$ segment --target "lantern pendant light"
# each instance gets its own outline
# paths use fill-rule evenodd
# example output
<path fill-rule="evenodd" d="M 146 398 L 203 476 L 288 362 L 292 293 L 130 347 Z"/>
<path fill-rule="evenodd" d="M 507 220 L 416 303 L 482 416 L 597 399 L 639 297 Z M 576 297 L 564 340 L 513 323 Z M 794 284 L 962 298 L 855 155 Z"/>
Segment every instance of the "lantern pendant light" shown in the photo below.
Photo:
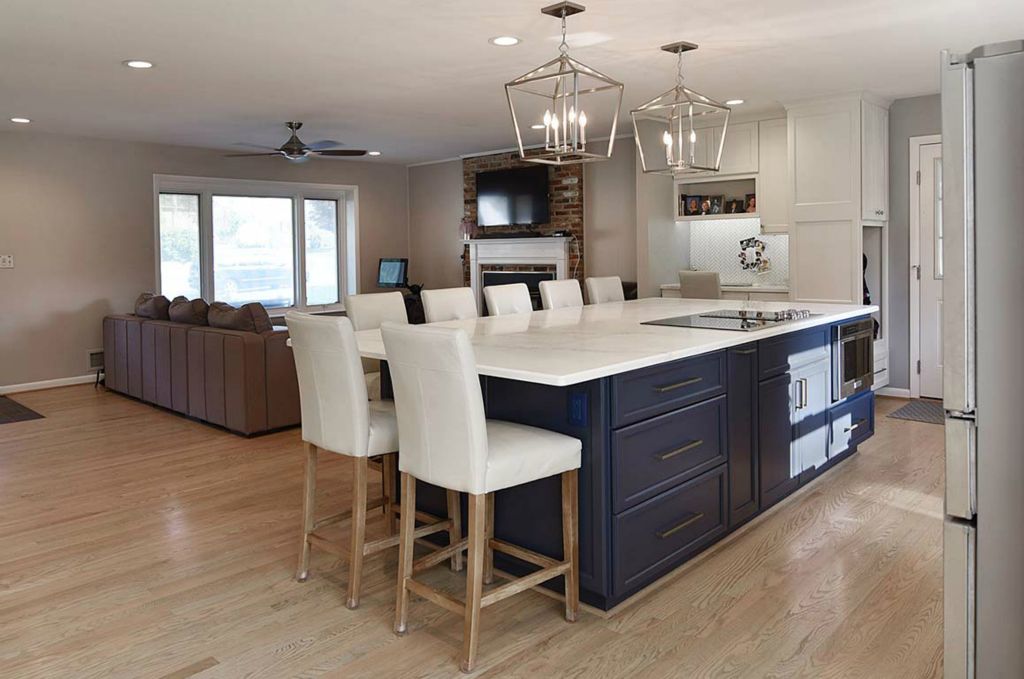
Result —
<path fill-rule="evenodd" d="M 685 52 L 697 49 L 697 44 L 681 41 L 662 46 L 661 50 L 677 54 L 677 79 L 674 87 L 630 112 L 633 124 L 635 142 L 640 155 L 643 172 L 675 175 L 695 173 L 718 172 L 731 110 L 728 106 L 690 89 L 683 84 L 682 56 Z M 710 133 L 711 125 L 721 125 L 721 134 L 716 140 Z"/>
<path fill-rule="evenodd" d="M 562 37 L 558 57 L 505 84 L 506 95 L 515 131 L 520 158 L 527 162 L 555 165 L 566 165 L 605 160 L 611 157 L 623 92 L 622 84 L 569 56 L 566 40 L 566 17 L 585 11 L 585 6 L 565 1 L 542 8 L 541 13 L 561 19 Z M 593 141 L 608 138 L 605 150 L 594 150 Z M 588 137 L 592 146 L 588 151 Z"/>

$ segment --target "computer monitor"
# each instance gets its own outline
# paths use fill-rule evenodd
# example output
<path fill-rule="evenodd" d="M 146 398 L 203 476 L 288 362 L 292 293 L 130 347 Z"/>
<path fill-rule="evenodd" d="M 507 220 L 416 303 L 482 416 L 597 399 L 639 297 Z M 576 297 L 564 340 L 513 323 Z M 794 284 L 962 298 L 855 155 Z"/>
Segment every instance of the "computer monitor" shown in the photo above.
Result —
<path fill-rule="evenodd" d="M 404 288 L 408 287 L 408 280 L 407 276 L 408 258 L 381 258 L 379 262 L 378 277 L 377 286 L 383 288 Z"/>

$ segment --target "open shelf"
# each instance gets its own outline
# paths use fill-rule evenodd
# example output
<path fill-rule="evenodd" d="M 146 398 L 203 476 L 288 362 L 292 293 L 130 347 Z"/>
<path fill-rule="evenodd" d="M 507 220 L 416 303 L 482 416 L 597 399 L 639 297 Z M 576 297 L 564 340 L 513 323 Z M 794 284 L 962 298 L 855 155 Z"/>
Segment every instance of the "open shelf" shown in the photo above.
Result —
<path fill-rule="evenodd" d="M 743 219 L 760 219 L 760 214 L 756 213 L 736 213 L 720 214 L 698 215 L 685 216 L 677 215 L 675 221 L 678 222 L 703 221 L 708 220 Z"/>

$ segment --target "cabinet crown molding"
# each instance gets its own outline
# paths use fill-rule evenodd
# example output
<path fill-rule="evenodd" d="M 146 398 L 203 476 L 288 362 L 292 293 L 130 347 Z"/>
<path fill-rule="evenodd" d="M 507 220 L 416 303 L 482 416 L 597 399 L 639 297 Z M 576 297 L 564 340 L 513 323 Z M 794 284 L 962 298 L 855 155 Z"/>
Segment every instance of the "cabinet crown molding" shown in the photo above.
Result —
<path fill-rule="evenodd" d="M 855 104 L 863 101 L 887 109 L 891 106 L 893 100 L 870 92 L 863 91 L 842 94 L 828 95 L 815 97 L 795 99 L 781 102 L 787 111 L 805 106 L 819 105 L 826 103 L 838 103 Z"/>

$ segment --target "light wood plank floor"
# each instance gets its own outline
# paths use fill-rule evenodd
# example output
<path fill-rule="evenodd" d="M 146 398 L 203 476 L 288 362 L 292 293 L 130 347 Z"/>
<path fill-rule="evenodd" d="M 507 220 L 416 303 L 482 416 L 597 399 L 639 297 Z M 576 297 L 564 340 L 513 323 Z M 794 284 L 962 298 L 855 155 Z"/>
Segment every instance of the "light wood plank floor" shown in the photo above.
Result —
<path fill-rule="evenodd" d="M 305 585 L 293 581 L 300 534 L 302 451 L 297 430 L 245 440 L 86 385 L 17 396 L 47 419 L 0 426 L 0 675 L 7 677 L 456 677 L 463 622 L 433 605 L 414 597 L 408 637 L 392 635 L 396 553 L 368 558 L 362 607 L 355 612 L 344 609 L 346 569 L 327 554 L 314 552 L 312 575 Z M 585 611 L 576 625 L 564 623 L 558 601 L 530 591 L 488 609 L 484 615 L 479 676 L 492 677 L 932 677 L 941 676 L 941 597 L 942 427 L 884 418 L 900 401 L 880 399 L 877 435 L 853 458 L 609 619 Z M 325 512 L 347 504 L 348 460 L 323 460 L 320 501 Z M 440 570 L 432 577 L 458 590 L 464 576 Z M 381 516 L 374 512 L 369 534 L 381 531 Z"/>

